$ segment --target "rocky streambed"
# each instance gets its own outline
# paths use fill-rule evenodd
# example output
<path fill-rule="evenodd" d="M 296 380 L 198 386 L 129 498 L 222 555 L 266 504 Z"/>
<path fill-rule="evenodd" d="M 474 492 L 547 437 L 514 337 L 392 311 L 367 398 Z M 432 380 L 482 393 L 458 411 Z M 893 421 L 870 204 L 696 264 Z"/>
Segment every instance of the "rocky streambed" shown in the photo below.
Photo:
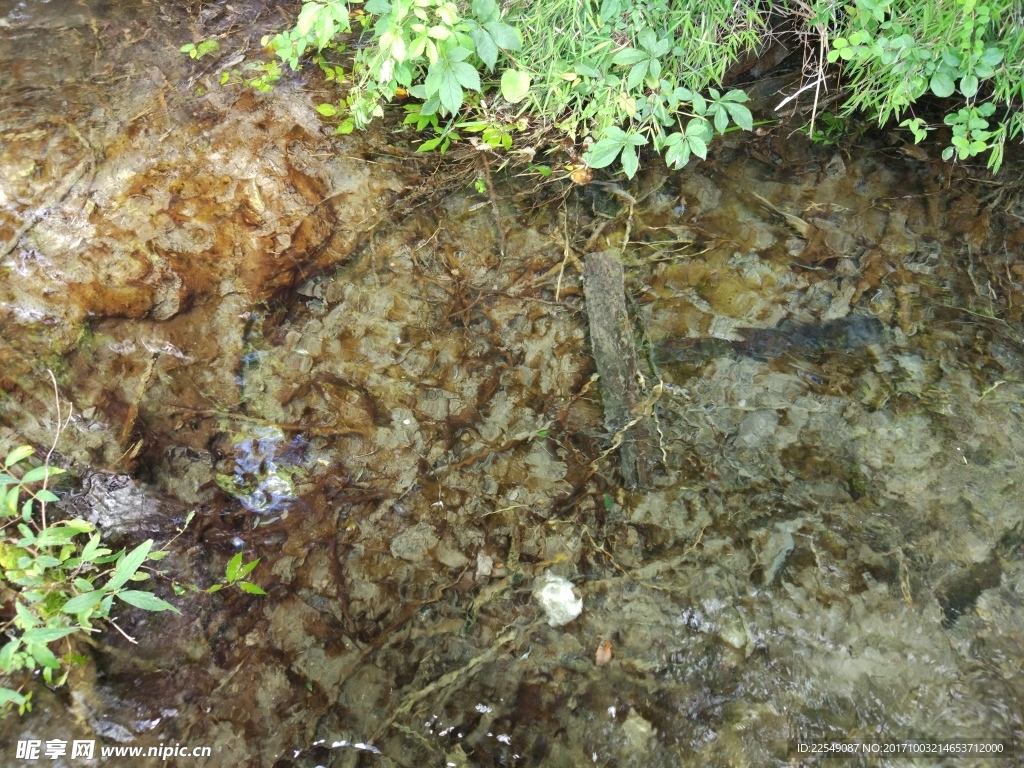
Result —
<path fill-rule="evenodd" d="M 880 134 L 842 148 L 809 144 L 801 135 L 727 136 L 707 162 L 670 174 L 654 166 L 618 189 L 495 172 L 495 202 L 472 186 L 481 161 L 443 166 L 390 127 L 339 138 L 314 112 L 327 87 L 310 73 L 287 77 L 269 94 L 220 83 L 220 75 L 259 58 L 259 37 L 284 22 L 272 5 L 21 2 L 4 11 L 0 64 L 0 447 L 50 444 L 56 422 L 48 367 L 76 415 L 57 449 L 75 479 L 62 490 L 65 511 L 96 520 L 115 541 L 170 540 L 194 511 L 155 587 L 182 615 L 126 613 L 118 620 L 139 645 L 109 633 L 59 692 L 37 685 L 35 711 L 0 723 L 5 761 L 21 739 L 96 739 L 102 745 L 209 745 L 211 766 L 786 765 L 794 737 L 876 740 L 994 738 L 1020 749 L 1024 692 L 1022 484 L 1021 198 L 1010 168 L 995 180 L 949 165 Z M 590 250 L 619 253 L 643 374 L 643 418 L 653 436 L 653 484 L 643 491 L 624 488 L 594 376 L 580 264 Z M 252 576 L 268 593 L 174 594 L 171 584 L 209 586 L 237 551 L 262 560 Z M 553 578 L 569 580 L 582 613 L 560 625 L 536 598 Z M 220 53 L 194 62 L 177 51 L 184 42 L 218 38 Z"/>

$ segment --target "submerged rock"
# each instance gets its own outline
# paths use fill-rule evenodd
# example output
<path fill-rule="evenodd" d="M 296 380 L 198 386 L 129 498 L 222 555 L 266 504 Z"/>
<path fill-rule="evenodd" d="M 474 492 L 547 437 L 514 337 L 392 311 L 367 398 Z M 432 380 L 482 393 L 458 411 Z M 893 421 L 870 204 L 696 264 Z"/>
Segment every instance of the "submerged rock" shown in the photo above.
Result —
<path fill-rule="evenodd" d="M 820 323 L 799 323 L 785 321 L 773 329 L 747 329 L 742 331 L 743 340 L 707 339 L 668 339 L 655 344 L 661 360 L 694 364 L 718 357 L 748 357 L 760 360 L 767 360 L 784 355 L 807 356 L 850 352 L 883 342 L 884 326 L 877 318 L 861 315 L 853 315 Z"/>
<path fill-rule="evenodd" d="M 165 498 L 155 496 L 140 488 L 130 476 L 103 472 L 97 472 L 86 477 L 82 485 L 82 492 L 69 497 L 62 506 L 75 516 L 88 520 L 107 534 L 118 536 L 129 534 L 136 536 L 170 530 L 179 511 L 177 506 Z"/>

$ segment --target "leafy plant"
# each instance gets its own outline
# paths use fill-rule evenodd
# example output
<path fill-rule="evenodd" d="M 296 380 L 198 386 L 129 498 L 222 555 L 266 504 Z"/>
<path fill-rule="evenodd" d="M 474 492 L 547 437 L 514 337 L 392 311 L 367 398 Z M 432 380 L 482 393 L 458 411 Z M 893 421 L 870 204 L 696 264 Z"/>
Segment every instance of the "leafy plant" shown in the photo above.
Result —
<path fill-rule="evenodd" d="M 997 132 L 989 130 L 988 118 L 995 112 L 995 106 L 990 102 L 975 107 L 963 108 L 956 113 L 947 115 L 944 119 L 945 124 L 951 126 L 953 134 L 951 145 L 943 150 L 942 158 L 949 161 L 955 152 L 960 161 L 975 156 L 991 148 L 988 142 Z"/>
<path fill-rule="evenodd" d="M 220 81 L 221 85 L 230 83 L 243 84 L 261 92 L 270 92 L 282 74 L 280 66 L 275 60 L 268 62 L 249 62 L 240 69 L 233 69 L 222 73 Z"/>
<path fill-rule="evenodd" d="M 243 579 L 261 562 L 259 557 L 247 563 L 242 564 L 243 556 L 240 551 L 227 564 L 224 578 L 218 583 L 213 585 L 206 590 L 209 593 L 214 593 L 225 587 L 237 586 L 242 591 L 250 594 L 265 595 L 266 593 L 261 587 Z"/>
<path fill-rule="evenodd" d="M 203 56 L 214 53 L 220 48 L 219 43 L 215 40 L 208 40 L 197 43 L 199 44 L 189 43 L 184 45 L 179 49 L 183 53 L 187 53 L 193 59 L 201 59 Z"/>
<path fill-rule="evenodd" d="M 227 564 L 224 577 L 219 581 L 204 589 L 194 584 L 181 585 L 175 582 L 172 586 L 176 595 L 183 595 L 189 592 L 213 594 L 227 587 L 237 586 L 241 591 L 251 594 L 264 595 L 267 594 L 261 587 L 254 583 L 244 580 L 247 575 L 259 564 L 260 557 L 243 564 L 243 553 L 237 553 Z"/>
<path fill-rule="evenodd" d="M 2 628 L 9 640 L 0 650 L 0 673 L 10 682 L 20 672 L 31 672 L 41 667 L 45 682 L 61 686 L 67 680 L 68 666 L 76 660 L 72 644 L 74 636 L 101 631 L 97 625 L 109 624 L 130 639 L 111 616 L 115 600 L 148 611 L 178 610 L 151 592 L 131 588 L 131 584 L 151 578 L 143 568 L 147 562 L 162 559 L 167 551 L 152 551 L 153 540 L 147 540 L 130 551 L 113 552 L 102 544 L 101 535 L 84 519 L 47 522 L 46 505 L 58 499 L 47 487 L 48 480 L 63 471 L 45 464 L 17 473 L 34 452 L 30 446 L 22 446 L 8 453 L 0 477 L 0 517 L 8 520 L 0 529 L 0 589 L 3 597 Z M 17 706 L 21 712 L 31 708 L 30 694 L 22 693 L 29 677 L 24 677 L 21 683 L 0 687 L 0 706 Z M 50 646 L 62 640 L 65 653 L 59 658 Z"/>
<path fill-rule="evenodd" d="M 636 132 L 627 133 L 616 126 L 610 126 L 605 132 L 605 137 L 599 141 L 584 155 L 584 159 L 591 168 L 602 168 L 608 166 L 621 154 L 621 160 L 624 171 L 630 178 L 634 175 L 638 167 L 639 161 L 636 148 L 648 143 L 648 139 Z"/>
<path fill-rule="evenodd" d="M 504 3 L 504 14 L 495 0 L 476 0 L 461 4 L 446 0 L 370 0 L 353 12 L 341 0 L 306 1 L 294 28 L 264 41 L 281 59 L 295 69 L 306 50 L 317 50 L 318 62 L 330 80 L 351 85 L 336 104 L 321 104 L 317 109 L 326 117 L 342 117 L 336 132 L 347 133 L 383 115 L 383 105 L 399 96 L 412 96 L 421 102 L 407 108 L 406 124 L 435 134 L 421 144 L 418 151 L 445 150 L 464 133 L 490 149 L 511 149 L 514 130 L 525 130 L 527 122 L 509 114 L 512 106 L 522 104 L 542 119 L 560 118 L 555 127 L 575 139 L 589 135 L 598 140 L 584 158 L 594 167 L 604 167 L 618 160 L 629 177 L 638 167 L 637 147 L 652 143 L 677 168 L 694 155 L 706 157 L 707 142 L 733 124 L 749 129 L 752 121 L 742 90 L 722 94 L 711 88 L 708 100 L 701 95 L 743 51 L 756 45 L 763 25 L 756 4 L 729 0 L 670 2 L 666 0 L 551 0 L 542 3 L 514 0 Z M 357 50 L 350 74 L 321 56 L 357 20 L 371 41 Z M 507 62 L 497 83 L 490 79 L 503 57 Z"/>
<path fill-rule="evenodd" d="M 829 26 L 827 61 L 844 65 L 850 95 L 843 107 L 845 115 L 858 108 L 870 112 L 883 124 L 892 116 L 900 116 L 927 93 L 943 99 L 956 97 L 967 103 L 964 108 L 946 115 L 943 122 L 953 128 L 953 140 L 943 153 L 945 159 L 957 158 L 963 160 L 989 150 L 989 167 L 997 170 L 1002 161 L 1005 140 L 1023 129 L 1019 110 L 993 126 L 988 123 L 1000 101 L 1008 107 L 1023 96 L 1021 64 L 1008 58 L 1008 51 L 1024 52 L 1024 30 L 1006 21 L 1022 13 L 1020 6 L 1007 0 L 956 0 L 946 3 L 905 0 L 856 0 L 852 3 L 836 3 L 824 16 Z M 922 118 L 915 117 L 899 123 L 912 131 L 915 142 L 923 140 L 929 129 Z"/>

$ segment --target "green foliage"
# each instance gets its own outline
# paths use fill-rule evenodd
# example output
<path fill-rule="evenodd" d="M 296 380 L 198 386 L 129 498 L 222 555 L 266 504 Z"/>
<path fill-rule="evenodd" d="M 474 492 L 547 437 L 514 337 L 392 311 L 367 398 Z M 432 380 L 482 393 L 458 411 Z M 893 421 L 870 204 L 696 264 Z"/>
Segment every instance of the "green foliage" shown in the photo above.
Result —
<path fill-rule="evenodd" d="M 0 650 L 0 672 L 8 681 L 19 673 L 41 669 L 45 682 L 61 686 L 67 679 L 69 665 L 75 659 L 70 642 L 76 635 L 98 631 L 97 624 L 109 623 L 115 600 L 149 611 L 178 610 L 151 592 L 128 588 L 151 577 L 143 568 L 148 561 L 156 561 L 166 555 L 166 551 L 152 552 L 153 540 L 147 540 L 129 552 L 124 550 L 116 553 L 102 545 L 101 536 L 88 521 L 76 519 L 47 523 L 46 505 L 58 499 L 47 487 L 48 480 L 63 471 L 44 464 L 16 473 L 34 452 L 30 445 L 11 450 L 0 473 L 0 518 L 8 518 L 0 530 L 0 588 L 3 592 L 5 608 L 3 629 L 9 641 Z M 30 707 L 29 695 L 21 693 L 21 688 L 0 687 L 0 707 L 18 706 L 21 713 Z M 62 640 L 66 653 L 58 659 L 50 645 Z"/>
<path fill-rule="evenodd" d="M 810 125 L 805 125 L 804 129 L 808 130 L 811 141 L 817 144 L 828 146 L 839 144 L 843 137 L 855 132 L 851 125 L 850 117 L 839 115 L 829 112 L 825 112 L 816 115 L 816 122 L 817 131 L 810 133 Z"/>
<path fill-rule="evenodd" d="M 598 140 L 583 157 L 593 167 L 603 167 L 619 158 L 628 177 L 636 171 L 636 147 L 651 143 L 672 167 L 681 167 L 694 155 L 705 158 L 709 141 L 732 124 L 750 128 L 753 121 L 741 90 L 723 95 L 713 88 L 742 52 L 757 45 L 764 27 L 755 3 L 726 1 L 608 0 L 589 2 L 553 0 L 543 3 L 515 3 L 509 14 L 524 32 L 524 55 L 539 70 L 530 100 L 534 113 L 557 117 L 556 126 L 575 140 L 590 134 Z"/>
<path fill-rule="evenodd" d="M 260 563 L 260 557 L 243 564 L 243 553 L 237 553 L 227 564 L 224 577 L 218 582 L 205 589 L 201 588 L 194 584 L 182 585 L 174 584 L 173 588 L 176 594 L 181 595 L 191 591 L 196 593 L 203 592 L 210 594 L 218 592 L 226 587 L 234 586 L 248 594 L 263 595 L 267 594 L 260 586 L 244 579 Z"/>
<path fill-rule="evenodd" d="M 183 53 L 188 53 L 191 59 L 200 59 L 205 55 L 214 53 L 220 48 L 219 43 L 215 40 L 208 40 L 195 44 L 191 43 L 183 45 L 179 50 Z"/>
<path fill-rule="evenodd" d="M 280 59 L 295 68 L 306 50 L 325 51 L 357 18 L 371 42 L 357 50 L 349 78 L 340 66 L 317 59 L 329 80 L 348 83 L 348 92 L 335 104 L 321 104 L 317 109 L 326 117 L 342 117 L 336 132 L 347 133 L 383 115 L 383 105 L 406 94 L 421 101 L 408 111 L 405 124 L 434 132 L 418 149 L 444 151 L 464 133 L 480 132 L 479 141 L 490 148 L 511 149 L 514 131 L 527 127 L 517 117 L 503 117 L 516 104 L 545 119 L 557 118 L 556 127 L 574 140 L 589 136 L 599 140 L 583 158 L 598 168 L 618 160 L 631 177 L 639 163 L 636 147 L 652 143 L 677 168 L 694 155 L 705 157 L 709 140 L 733 124 L 749 129 L 753 122 L 741 91 L 701 96 L 743 51 L 757 44 L 763 25 L 754 3 L 749 1 L 590 0 L 510 0 L 502 10 L 494 0 L 455 3 L 450 0 L 368 0 L 361 9 L 350 12 L 340 0 L 304 3 L 295 28 L 265 40 Z M 491 78 L 502 68 L 498 83 Z"/>
<path fill-rule="evenodd" d="M 1020 101 L 1024 94 L 1021 55 L 1024 51 L 1024 30 L 1021 26 L 1021 3 L 1008 0 L 953 0 L 949 2 L 902 0 L 857 0 L 823 5 L 818 14 L 828 27 L 828 62 L 843 64 L 849 93 L 844 114 L 860 108 L 877 117 L 880 124 L 906 113 L 923 95 L 958 99 L 967 106 L 944 117 L 944 123 L 954 129 L 952 142 L 942 157 L 964 159 L 989 151 L 988 167 L 998 170 L 1006 138 L 1021 134 Z M 931 128 L 917 116 L 901 121 L 919 143 Z M 991 126 L 988 120 L 1000 104 L 1015 111 Z"/>
<path fill-rule="evenodd" d="M 272 90 L 276 82 L 280 79 L 282 72 L 279 64 L 273 60 L 266 62 L 249 62 L 240 69 L 233 69 L 222 73 L 220 81 L 221 85 L 230 84 L 243 84 L 261 92 L 268 92 Z"/>
<path fill-rule="evenodd" d="M 1024 134 L 1024 5 L 1017 0 L 822 0 L 760 3 L 753 0 L 504 0 L 368 0 L 364 3 L 335 0 L 306 0 L 292 29 L 264 40 L 281 61 L 297 69 L 304 54 L 312 52 L 328 80 L 347 86 L 339 101 L 318 107 L 323 116 L 338 119 L 338 134 L 367 126 L 396 98 L 414 97 L 419 103 L 407 109 L 406 125 L 431 134 L 418 149 L 445 152 L 453 142 L 467 137 L 488 147 L 508 149 L 528 124 L 542 135 L 551 128 L 589 147 L 582 159 L 595 169 L 619 163 L 628 177 L 637 172 L 639 146 L 649 146 L 662 153 L 670 167 L 680 168 L 694 156 L 704 159 L 713 137 L 735 129 L 751 130 L 753 123 L 743 91 L 719 92 L 726 71 L 743 53 L 760 48 L 774 32 L 766 21 L 796 23 L 797 34 L 821 39 L 826 62 L 839 67 L 846 96 L 837 113 L 810 126 L 825 126 L 817 141 L 836 141 L 849 114 L 863 109 L 883 124 L 895 117 L 920 143 L 931 131 L 946 125 L 953 135 L 944 157 L 964 160 L 987 152 L 989 166 L 998 170 L 1007 138 Z M 926 95 L 959 101 L 940 123 L 931 125 L 911 110 Z M 350 72 L 329 58 L 354 24 L 362 33 Z M 281 73 L 269 70 L 256 76 L 225 75 L 225 79 L 269 89 Z M 476 135 L 468 126 L 487 125 Z"/>
<path fill-rule="evenodd" d="M 294 71 L 299 68 L 299 60 L 308 49 L 313 48 L 319 51 L 328 46 L 338 34 L 350 31 L 350 19 L 347 3 L 343 0 L 326 0 L 326 2 L 305 2 L 300 12 L 294 28 L 272 37 L 264 38 L 264 45 L 268 45 L 281 60 L 288 63 Z"/>
<path fill-rule="evenodd" d="M 225 575 L 221 582 L 208 588 L 206 592 L 213 593 L 224 587 L 236 586 L 242 591 L 250 594 L 265 595 L 265 591 L 257 585 L 243 579 L 261 562 L 259 557 L 247 563 L 242 563 L 243 558 L 242 553 L 237 553 L 228 563 L 225 570 Z"/>

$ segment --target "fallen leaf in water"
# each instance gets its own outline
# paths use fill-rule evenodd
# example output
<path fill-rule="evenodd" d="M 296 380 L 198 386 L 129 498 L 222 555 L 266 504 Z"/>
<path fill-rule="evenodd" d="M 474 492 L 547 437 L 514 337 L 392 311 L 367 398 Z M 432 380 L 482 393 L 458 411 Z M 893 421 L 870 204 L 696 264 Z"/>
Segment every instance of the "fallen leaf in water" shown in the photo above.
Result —
<path fill-rule="evenodd" d="M 606 640 L 598 646 L 595 656 L 595 661 L 597 666 L 603 666 L 609 663 L 612 658 L 612 646 L 610 641 Z"/>

